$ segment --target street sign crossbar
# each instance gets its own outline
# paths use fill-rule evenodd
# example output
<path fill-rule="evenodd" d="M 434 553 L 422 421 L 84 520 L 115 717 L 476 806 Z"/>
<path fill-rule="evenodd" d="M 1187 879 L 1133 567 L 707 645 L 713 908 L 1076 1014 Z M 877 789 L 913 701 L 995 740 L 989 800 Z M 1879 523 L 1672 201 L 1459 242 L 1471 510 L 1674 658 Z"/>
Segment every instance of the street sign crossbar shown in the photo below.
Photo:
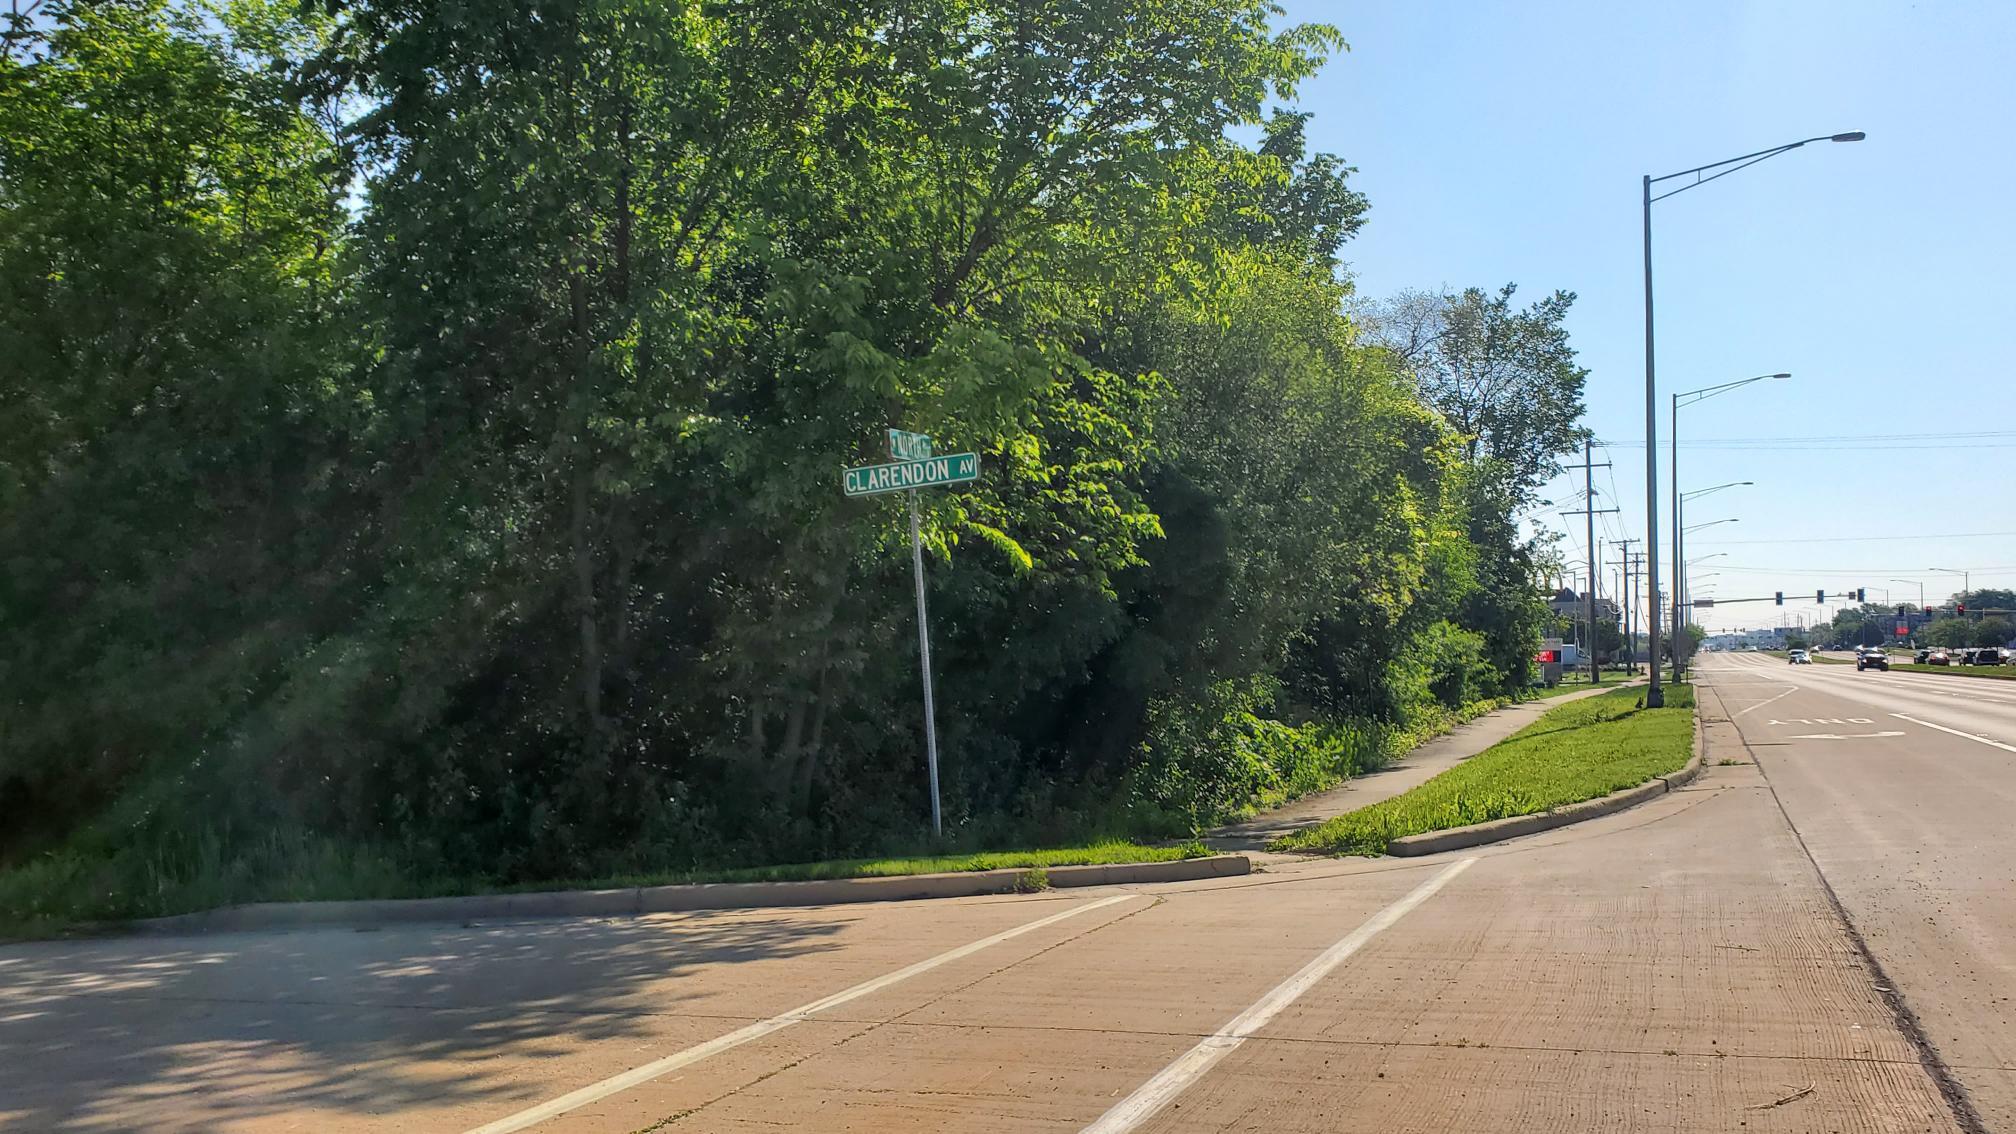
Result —
<path fill-rule="evenodd" d="M 845 495 L 851 497 L 974 481 L 980 472 L 976 453 L 958 453 L 886 464 L 856 467 L 845 470 L 842 483 Z"/>

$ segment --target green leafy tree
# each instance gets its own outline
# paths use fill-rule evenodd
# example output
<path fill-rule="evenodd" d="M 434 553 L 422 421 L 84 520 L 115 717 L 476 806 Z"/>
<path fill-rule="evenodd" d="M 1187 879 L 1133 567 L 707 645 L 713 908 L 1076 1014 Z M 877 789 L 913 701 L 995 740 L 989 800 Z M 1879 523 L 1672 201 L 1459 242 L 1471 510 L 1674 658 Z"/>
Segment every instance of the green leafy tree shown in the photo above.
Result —
<path fill-rule="evenodd" d="M 1466 451 L 1472 459 L 1487 457 L 1499 462 L 1522 499 L 1558 470 L 1558 457 L 1582 442 L 1583 389 L 1589 372 L 1578 364 L 1564 322 L 1576 296 L 1560 290 L 1524 308 L 1512 307 L 1516 286 L 1509 283 L 1493 294 L 1473 287 L 1455 295 L 1411 292 L 1365 308 L 1370 337 L 1417 377 L 1421 395 L 1466 439 Z"/>
<path fill-rule="evenodd" d="M 1955 649 L 1974 644 L 1974 625 L 1967 620 L 1959 618 L 1942 618 L 1926 625 L 1919 636 L 1926 644 L 1937 647 Z"/>
<path fill-rule="evenodd" d="M 1970 613 L 1983 610 L 2016 610 L 2016 590 L 1997 588 L 1982 588 L 1966 592 L 1955 597 L 1967 605 Z"/>
<path fill-rule="evenodd" d="M 275 67 L 320 33 L 285 7 L 245 3 L 199 11 L 142 0 L 50 4 L 9 26 L 0 66 L 0 374 L 0 538 L 11 551 L 0 565 L 0 677 L 11 691 L 0 713 L 0 810 L 24 820 L 1 825 L 0 849 L 78 820 L 136 777 L 164 776 L 268 688 L 268 667 L 294 647 L 293 635 L 313 616 L 313 572 L 327 546 L 320 534 L 344 509 L 333 468 L 356 403 L 344 384 L 343 168 L 327 126 L 292 96 Z"/>
<path fill-rule="evenodd" d="M 1985 618 L 1974 624 L 1972 646 L 2004 646 L 2016 637 L 2016 624 L 2005 618 Z"/>
<path fill-rule="evenodd" d="M 1328 27 L 1274 27 L 1272 4 L 1075 0 L 682 6 L 612 0 L 523 5 L 55 0 L 0 31 L 0 539 L 3 815 L 0 861 L 48 850 L 45 891 L 147 913 L 197 894 L 255 898 L 276 877 L 321 894 L 413 874 L 522 879 L 873 851 L 918 840 L 923 803 L 906 500 L 842 498 L 835 480 L 899 425 L 983 458 L 978 485 L 921 497 L 950 838 L 968 843 L 1205 823 L 1261 797 L 1311 790 L 1387 757 L 1406 731 L 1522 684 L 1545 612 L 1514 516 L 1551 458 L 1580 437 L 1555 420 L 1581 393 L 1560 321 L 1570 296 L 1515 312 L 1509 294 L 1444 297 L 1431 357 L 1367 342 L 1336 255 L 1367 215 L 1341 158 L 1310 152 L 1294 89 L 1342 41 Z"/>

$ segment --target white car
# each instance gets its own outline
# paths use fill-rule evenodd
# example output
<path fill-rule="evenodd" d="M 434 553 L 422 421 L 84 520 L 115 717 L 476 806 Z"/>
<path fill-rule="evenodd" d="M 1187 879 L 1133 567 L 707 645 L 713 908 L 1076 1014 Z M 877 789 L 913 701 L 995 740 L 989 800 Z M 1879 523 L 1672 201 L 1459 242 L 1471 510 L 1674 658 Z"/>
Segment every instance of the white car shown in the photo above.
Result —
<path fill-rule="evenodd" d="M 1811 657 L 1806 649 L 1796 649 L 1790 652 L 1788 659 L 1788 664 L 1799 665 L 1806 665 L 1811 664 Z"/>

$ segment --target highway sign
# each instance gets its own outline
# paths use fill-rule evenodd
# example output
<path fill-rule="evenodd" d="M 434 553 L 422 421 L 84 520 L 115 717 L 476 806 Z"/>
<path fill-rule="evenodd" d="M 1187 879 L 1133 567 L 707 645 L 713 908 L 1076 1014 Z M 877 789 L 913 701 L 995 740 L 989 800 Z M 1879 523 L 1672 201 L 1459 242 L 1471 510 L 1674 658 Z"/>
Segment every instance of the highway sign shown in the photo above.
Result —
<path fill-rule="evenodd" d="M 843 491 L 849 497 L 969 482 L 977 479 L 979 470 L 977 454 L 969 452 L 902 461 L 887 464 L 855 467 L 844 470 Z"/>

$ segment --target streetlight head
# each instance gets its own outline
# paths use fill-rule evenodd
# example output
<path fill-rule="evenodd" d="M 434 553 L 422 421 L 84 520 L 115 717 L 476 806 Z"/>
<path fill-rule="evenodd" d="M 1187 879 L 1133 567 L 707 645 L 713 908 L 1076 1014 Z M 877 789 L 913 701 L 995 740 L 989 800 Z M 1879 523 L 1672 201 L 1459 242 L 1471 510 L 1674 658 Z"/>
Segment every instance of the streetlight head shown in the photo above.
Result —
<path fill-rule="evenodd" d="M 1862 131 L 1852 131 L 1831 136 L 1830 140 L 1834 142 L 1858 142 L 1866 139 L 1866 133 Z"/>
<path fill-rule="evenodd" d="M 1767 376 L 1772 379 L 1777 380 L 1789 379 L 1793 376 L 1788 372 L 1781 372 Z"/>

